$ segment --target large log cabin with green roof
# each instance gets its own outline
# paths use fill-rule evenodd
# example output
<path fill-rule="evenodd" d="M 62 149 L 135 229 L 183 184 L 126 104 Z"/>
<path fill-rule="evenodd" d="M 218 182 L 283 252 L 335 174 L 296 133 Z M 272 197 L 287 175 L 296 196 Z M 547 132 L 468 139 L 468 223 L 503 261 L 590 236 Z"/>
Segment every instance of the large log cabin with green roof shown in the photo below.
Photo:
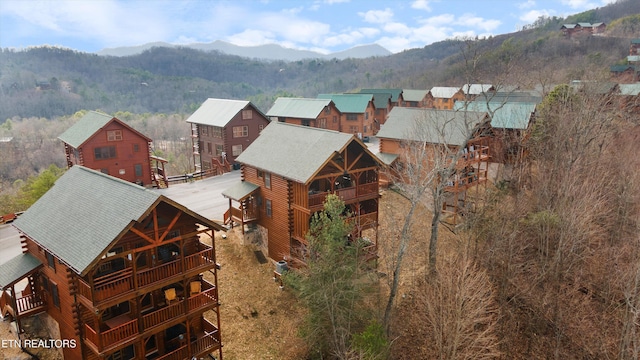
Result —
<path fill-rule="evenodd" d="M 323 210 L 324 201 L 329 193 L 338 194 L 353 215 L 354 231 L 352 238 L 369 238 L 368 256 L 376 257 L 379 195 L 378 175 L 381 163 L 355 135 L 276 122 L 272 122 L 255 141 L 237 160 L 241 164 L 242 180 L 232 187 L 224 191 L 223 195 L 229 199 L 229 209 L 224 216 L 225 223 L 238 224 L 244 228 L 256 228 L 252 233 L 257 235 L 272 260 L 277 261 L 286 260 L 291 267 L 304 267 L 307 259 L 307 235 L 313 213 Z"/>
<path fill-rule="evenodd" d="M 0 284 L 3 315 L 11 315 L 20 331 L 23 318 L 44 311 L 50 334 L 60 339 L 75 340 L 77 346 L 63 348 L 65 359 L 182 359 L 201 358 L 215 351 L 222 358 L 216 260 L 214 232 L 224 228 L 158 193 L 88 168 L 76 165 L 59 178 L 53 187 L 13 223 L 22 235 L 24 253 L 0 266 Z"/>
<path fill-rule="evenodd" d="M 75 165 L 80 165 L 144 186 L 166 187 L 168 183 L 164 166 L 167 160 L 151 155 L 151 144 L 152 140 L 115 117 L 95 111 L 89 111 L 72 126 L 59 136 L 65 146 L 65 152 L 68 169 Z M 152 161 L 157 165 L 152 169 Z"/>
<path fill-rule="evenodd" d="M 319 94 L 318 99 L 330 99 L 334 102 L 336 107 L 341 114 L 339 122 L 339 131 L 356 135 L 361 139 L 374 136 L 378 129 L 374 120 L 375 114 L 375 108 L 372 94 Z"/>

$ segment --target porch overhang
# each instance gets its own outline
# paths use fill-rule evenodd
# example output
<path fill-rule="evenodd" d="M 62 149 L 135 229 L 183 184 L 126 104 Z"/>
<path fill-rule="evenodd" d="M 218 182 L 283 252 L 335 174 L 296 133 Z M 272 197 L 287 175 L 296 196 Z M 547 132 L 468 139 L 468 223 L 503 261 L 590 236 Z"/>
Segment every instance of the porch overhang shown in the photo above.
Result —
<path fill-rule="evenodd" d="M 0 290 L 6 290 L 21 280 L 35 272 L 44 265 L 36 258 L 28 253 L 23 253 L 15 257 L 0 265 Z"/>
<path fill-rule="evenodd" d="M 400 155 L 396 154 L 380 152 L 375 154 L 377 158 L 381 160 L 381 162 L 388 166 L 392 164 L 399 156 Z"/>
<path fill-rule="evenodd" d="M 241 181 L 230 188 L 227 189 L 222 192 L 222 195 L 227 198 L 240 202 L 244 201 L 246 199 L 251 196 L 254 192 L 260 188 L 260 186 L 247 181 Z"/>

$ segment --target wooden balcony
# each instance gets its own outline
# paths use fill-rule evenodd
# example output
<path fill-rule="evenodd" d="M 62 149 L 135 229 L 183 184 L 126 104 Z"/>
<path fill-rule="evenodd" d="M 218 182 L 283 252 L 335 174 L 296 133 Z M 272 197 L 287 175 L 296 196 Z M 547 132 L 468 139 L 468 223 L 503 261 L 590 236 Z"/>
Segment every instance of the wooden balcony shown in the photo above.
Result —
<path fill-rule="evenodd" d="M 337 189 L 333 192 L 342 200 L 346 203 L 351 203 L 356 201 L 360 201 L 377 197 L 379 187 L 378 182 L 373 182 L 371 183 L 367 183 L 347 188 Z M 322 192 L 309 195 L 308 206 L 311 211 L 318 211 L 322 209 L 326 197 L 329 192 Z"/>
<path fill-rule="evenodd" d="M 0 310 L 3 315 L 8 313 L 14 318 L 21 317 L 36 313 L 41 311 L 45 311 L 45 304 L 42 298 L 37 294 L 31 294 L 16 298 L 16 310 L 12 305 L 12 298 L 8 292 L 3 292 L 0 301 Z"/>
<path fill-rule="evenodd" d="M 120 343 L 138 335 L 139 331 L 138 323 L 138 319 L 132 319 L 107 330 L 98 332 L 86 323 L 85 326 L 85 340 L 89 341 L 98 352 L 100 352 L 112 345 Z"/>
<path fill-rule="evenodd" d="M 205 319 L 202 319 L 203 327 L 203 333 L 197 334 L 195 340 L 185 344 L 174 350 L 155 359 L 158 360 L 180 360 L 192 358 L 199 358 L 221 348 L 220 334 L 218 330 L 215 326 Z"/>
<path fill-rule="evenodd" d="M 231 221 L 238 223 L 248 223 L 259 219 L 259 211 L 254 211 L 250 208 L 245 209 L 235 208 L 237 207 L 232 207 L 226 211 L 224 215 L 224 223 L 227 224 Z"/>
<path fill-rule="evenodd" d="M 165 322 L 180 316 L 184 315 L 184 301 L 179 301 L 165 307 L 142 316 L 143 329 L 146 330 L 151 328 L 162 324 Z"/>
<path fill-rule="evenodd" d="M 84 279 L 78 278 L 78 294 L 85 298 L 90 302 L 95 305 L 107 300 L 111 301 L 120 296 L 132 293 L 135 290 L 144 290 L 144 288 L 154 286 L 160 283 L 169 283 L 174 282 L 188 273 L 191 274 L 201 272 L 215 265 L 213 254 L 212 247 L 204 244 L 199 244 L 203 249 L 196 253 L 164 263 L 154 267 L 141 270 L 133 274 L 133 269 L 129 267 L 94 279 L 94 284 L 93 289 Z"/>
<path fill-rule="evenodd" d="M 358 216 L 354 216 L 348 219 L 349 222 L 353 223 L 357 229 L 362 230 L 373 228 L 377 226 L 378 212 L 372 212 L 370 213 L 361 214 Z"/>

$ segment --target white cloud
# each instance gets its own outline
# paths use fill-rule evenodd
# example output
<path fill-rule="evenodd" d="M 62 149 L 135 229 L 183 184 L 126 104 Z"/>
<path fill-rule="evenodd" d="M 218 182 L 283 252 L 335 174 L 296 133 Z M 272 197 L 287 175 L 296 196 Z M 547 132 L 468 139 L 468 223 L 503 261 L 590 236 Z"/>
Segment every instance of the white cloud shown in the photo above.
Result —
<path fill-rule="evenodd" d="M 585 9 L 598 7 L 599 5 L 590 0 L 561 0 L 561 4 L 567 5 L 574 9 Z"/>
<path fill-rule="evenodd" d="M 520 20 L 528 24 L 534 23 L 537 20 L 542 16 L 549 17 L 551 16 L 551 12 L 547 10 L 531 10 L 519 16 L 519 20 Z"/>
<path fill-rule="evenodd" d="M 523 9 L 527 9 L 532 8 L 536 5 L 536 1 L 534 0 L 528 0 L 524 2 L 518 4 L 518 8 Z"/>
<path fill-rule="evenodd" d="M 236 45 L 243 46 L 253 46 L 262 45 L 268 43 L 274 43 L 277 41 L 272 33 L 267 31 L 259 30 L 247 30 L 242 32 L 228 37 L 227 40 L 232 43 Z"/>
<path fill-rule="evenodd" d="M 451 14 L 441 14 L 441 15 L 430 17 L 426 19 L 421 21 L 422 23 L 427 24 L 433 26 L 441 26 L 448 25 L 452 24 L 455 20 L 455 16 Z"/>
<path fill-rule="evenodd" d="M 431 11 L 431 7 L 429 5 L 429 1 L 427 0 L 416 0 L 411 4 L 411 8 L 420 10 Z"/>
<path fill-rule="evenodd" d="M 393 17 L 394 13 L 389 7 L 384 10 L 370 10 L 366 12 L 358 12 L 358 15 L 362 17 L 365 22 L 382 24 L 391 21 Z"/>
<path fill-rule="evenodd" d="M 472 14 L 464 14 L 458 18 L 455 23 L 462 26 L 478 28 L 488 32 L 493 30 L 499 27 L 502 21 L 496 20 L 490 20 L 479 17 Z"/>

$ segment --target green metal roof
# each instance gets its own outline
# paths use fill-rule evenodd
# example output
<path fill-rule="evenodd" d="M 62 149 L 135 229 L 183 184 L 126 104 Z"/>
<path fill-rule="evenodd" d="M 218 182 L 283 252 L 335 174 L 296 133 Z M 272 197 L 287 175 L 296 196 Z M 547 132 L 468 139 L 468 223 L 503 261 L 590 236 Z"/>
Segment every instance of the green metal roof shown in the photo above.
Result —
<path fill-rule="evenodd" d="M 619 84 L 620 95 L 629 96 L 636 96 L 640 95 L 640 83 L 633 83 L 631 84 Z"/>
<path fill-rule="evenodd" d="M 186 120 L 188 123 L 192 123 L 220 127 L 224 127 L 241 111 L 250 107 L 266 118 L 266 116 L 248 101 L 223 99 L 209 98 Z"/>
<path fill-rule="evenodd" d="M 94 261 L 102 257 L 106 252 L 135 222 L 144 219 L 158 201 L 163 201 L 184 211 L 201 223 L 220 230 L 221 226 L 187 209 L 175 202 L 155 192 L 129 182 L 77 165 L 67 171 L 56 182 L 54 186 L 13 223 L 21 232 L 50 252 L 79 274 L 84 275 Z"/>
<path fill-rule="evenodd" d="M 460 88 L 454 87 L 433 87 L 430 91 L 433 97 L 436 98 L 444 98 L 449 99 L 453 97 L 459 90 L 460 92 Z"/>
<path fill-rule="evenodd" d="M 466 103 L 460 102 L 455 104 L 454 109 L 462 112 L 466 105 L 468 110 L 472 111 L 487 112 L 490 117 L 492 113 L 491 126 L 494 128 L 517 129 L 527 129 L 537 105 L 537 102 L 498 102 L 474 101 Z"/>
<path fill-rule="evenodd" d="M 43 264 L 40 261 L 29 253 L 24 253 L 16 256 L 4 263 L 0 265 L 0 291 L 12 285 L 23 278 L 28 274 Z"/>
<path fill-rule="evenodd" d="M 402 92 L 403 96 L 403 99 L 406 101 L 418 102 L 423 100 L 427 95 L 429 91 L 427 90 L 405 89 L 404 88 Z"/>
<path fill-rule="evenodd" d="M 279 122 L 273 122 L 264 128 L 259 137 L 244 151 L 236 158 L 238 162 L 305 184 L 317 173 L 327 161 L 353 141 L 358 141 L 354 135 L 330 130 L 295 125 Z M 365 145 L 361 144 L 364 150 L 368 152 Z"/>
<path fill-rule="evenodd" d="M 400 155 L 396 154 L 387 153 L 380 152 L 375 154 L 384 164 L 389 165 L 395 161 L 399 156 Z"/>
<path fill-rule="evenodd" d="M 394 107 L 389 114 L 388 118 L 377 134 L 377 138 L 385 138 L 399 140 L 417 141 L 438 144 L 444 144 L 462 146 L 472 130 L 486 118 L 487 114 L 483 112 L 444 110 L 421 108 Z"/>
<path fill-rule="evenodd" d="M 333 101 L 337 109 L 342 113 L 364 113 L 366 110 L 368 105 L 373 99 L 373 94 L 320 94 L 316 97 L 319 99 L 329 99 Z"/>
<path fill-rule="evenodd" d="M 393 102 L 397 102 L 399 97 L 403 90 L 401 89 L 387 89 L 381 88 L 379 89 L 362 89 L 361 88 L 360 93 L 373 94 L 391 94 L 391 101 Z"/>
<path fill-rule="evenodd" d="M 276 100 L 271 108 L 266 115 L 276 117 L 288 117 L 306 119 L 315 119 L 325 108 L 325 107 L 330 105 L 331 99 L 293 98 L 281 97 Z"/>
<path fill-rule="evenodd" d="M 244 180 L 237 183 L 230 188 L 223 191 L 222 194 L 225 197 L 238 201 L 242 201 L 248 196 L 260 187 L 260 186 Z"/>
<path fill-rule="evenodd" d="M 110 122 L 114 117 L 106 114 L 93 111 L 90 111 L 57 138 L 59 139 L 75 148 L 78 148 L 98 131 Z"/>

